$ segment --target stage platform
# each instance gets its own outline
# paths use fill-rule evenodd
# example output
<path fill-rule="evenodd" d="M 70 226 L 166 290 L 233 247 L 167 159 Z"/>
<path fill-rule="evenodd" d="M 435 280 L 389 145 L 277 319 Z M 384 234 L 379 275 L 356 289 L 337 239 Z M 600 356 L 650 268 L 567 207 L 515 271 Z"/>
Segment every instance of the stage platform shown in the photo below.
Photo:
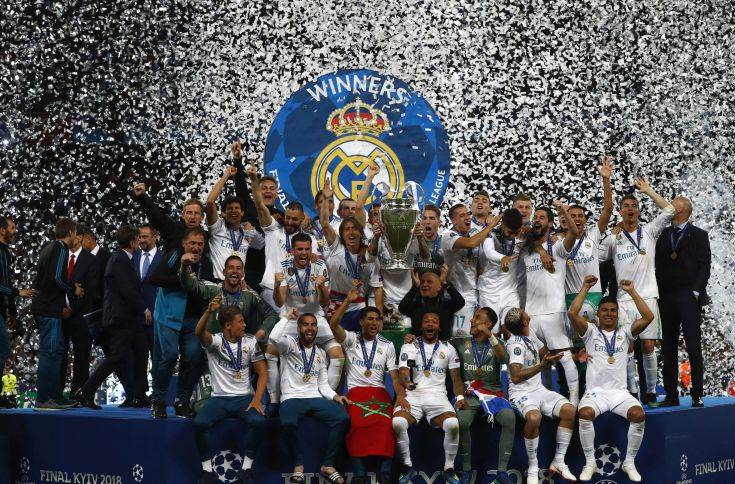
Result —
<path fill-rule="evenodd" d="M 122 409 L 106 407 L 100 411 L 77 409 L 55 412 L 38 412 L 28 409 L 0 410 L 0 454 L 3 460 L 0 469 L 0 483 L 18 483 L 179 484 L 194 483 L 200 465 L 194 443 L 194 429 L 191 421 L 175 417 L 155 422 L 146 409 Z M 644 441 L 636 463 L 646 483 L 735 483 L 735 398 L 711 397 L 705 399 L 705 409 L 692 409 L 688 398 L 683 398 L 681 408 L 649 410 Z M 605 474 L 595 474 L 592 483 L 619 484 L 630 482 L 618 469 L 625 448 L 627 423 L 619 417 L 607 414 L 597 420 L 596 453 L 598 466 Z M 441 483 L 440 467 L 443 462 L 442 432 L 421 425 L 411 430 L 413 460 L 417 472 L 413 483 Z M 284 458 L 284 445 L 275 437 L 278 428 L 270 427 L 255 466 L 256 483 L 284 483 L 291 465 Z M 499 430 L 477 423 L 473 431 L 473 466 L 476 483 L 492 482 L 497 459 L 496 448 Z M 226 478 L 239 458 L 241 433 L 245 429 L 238 420 L 227 420 L 215 428 L 215 438 L 221 451 L 213 464 L 223 475 L 222 482 L 229 482 Z M 307 418 L 302 429 L 307 437 L 303 449 L 307 472 L 317 473 L 319 458 L 323 450 L 325 433 L 317 422 Z M 555 423 L 544 418 L 539 449 L 539 463 L 544 477 L 554 450 Z M 510 468 L 519 483 L 526 460 L 519 422 Z M 583 459 L 576 431 L 566 460 L 575 474 L 581 470 Z M 312 473 L 305 482 L 316 484 L 320 480 Z M 339 469 L 348 471 L 348 462 L 342 458 Z M 539 482 L 563 482 L 547 479 Z"/>

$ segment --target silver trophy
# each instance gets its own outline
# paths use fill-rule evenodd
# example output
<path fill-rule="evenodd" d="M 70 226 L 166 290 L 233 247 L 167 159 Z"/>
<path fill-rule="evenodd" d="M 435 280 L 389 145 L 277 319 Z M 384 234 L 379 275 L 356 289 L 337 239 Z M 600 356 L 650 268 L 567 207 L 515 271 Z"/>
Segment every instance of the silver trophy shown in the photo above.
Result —
<path fill-rule="evenodd" d="M 420 216 L 420 209 L 419 204 L 423 202 L 423 189 L 417 182 L 407 182 L 403 189 L 393 190 L 385 184 L 378 184 L 377 189 L 382 195 L 380 214 L 385 242 L 391 257 L 390 263 L 382 268 L 387 269 L 402 269 L 407 270 L 411 269 L 406 260 L 406 253 L 412 241 L 414 228 Z"/>

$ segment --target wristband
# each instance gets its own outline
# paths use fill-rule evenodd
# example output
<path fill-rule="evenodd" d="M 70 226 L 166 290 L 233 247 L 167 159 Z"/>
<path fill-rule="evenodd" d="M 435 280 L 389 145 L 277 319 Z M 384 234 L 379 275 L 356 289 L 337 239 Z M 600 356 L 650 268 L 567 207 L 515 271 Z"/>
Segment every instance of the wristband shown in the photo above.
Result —
<path fill-rule="evenodd" d="M 499 342 L 497 338 L 496 338 L 494 334 L 491 334 L 489 337 L 489 341 L 491 346 L 496 346 Z"/>
<path fill-rule="evenodd" d="M 457 395 L 456 398 L 457 403 L 459 401 L 464 400 L 464 396 L 462 395 Z"/>

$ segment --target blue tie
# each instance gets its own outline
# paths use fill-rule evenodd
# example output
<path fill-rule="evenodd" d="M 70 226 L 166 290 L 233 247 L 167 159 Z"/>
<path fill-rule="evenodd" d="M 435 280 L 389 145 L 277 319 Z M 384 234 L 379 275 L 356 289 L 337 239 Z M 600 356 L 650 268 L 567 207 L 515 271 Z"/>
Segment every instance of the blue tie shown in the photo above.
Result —
<path fill-rule="evenodd" d="M 145 252 L 144 255 L 145 258 L 143 262 L 142 275 L 142 279 L 145 279 L 149 270 L 150 266 L 150 254 L 147 252 Z"/>

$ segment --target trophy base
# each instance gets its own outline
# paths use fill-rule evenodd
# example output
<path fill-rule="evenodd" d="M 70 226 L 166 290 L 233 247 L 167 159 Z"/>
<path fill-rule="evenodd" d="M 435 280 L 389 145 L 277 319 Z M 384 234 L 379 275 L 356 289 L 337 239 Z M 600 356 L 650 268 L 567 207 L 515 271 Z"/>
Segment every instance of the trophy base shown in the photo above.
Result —
<path fill-rule="evenodd" d="M 382 269 L 391 270 L 412 270 L 412 267 L 408 265 L 405 261 L 393 259 L 387 264 L 382 266 Z"/>

